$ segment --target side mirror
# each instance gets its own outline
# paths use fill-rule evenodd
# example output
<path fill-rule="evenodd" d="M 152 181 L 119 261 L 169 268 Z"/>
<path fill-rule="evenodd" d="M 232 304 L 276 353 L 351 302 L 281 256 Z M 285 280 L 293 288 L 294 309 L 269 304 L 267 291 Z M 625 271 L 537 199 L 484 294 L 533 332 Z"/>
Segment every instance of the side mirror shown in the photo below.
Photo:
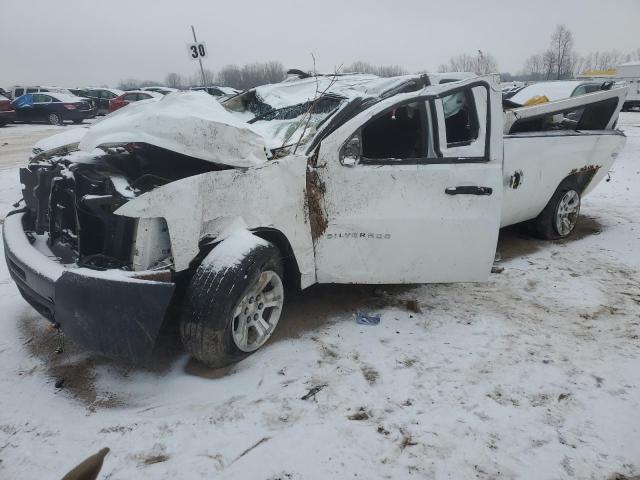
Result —
<path fill-rule="evenodd" d="M 340 163 L 345 166 L 354 166 L 359 164 L 361 156 L 361 142 L 360 133 L 358 132 L 351 137 L 343 146 L 340 151 Z"/>

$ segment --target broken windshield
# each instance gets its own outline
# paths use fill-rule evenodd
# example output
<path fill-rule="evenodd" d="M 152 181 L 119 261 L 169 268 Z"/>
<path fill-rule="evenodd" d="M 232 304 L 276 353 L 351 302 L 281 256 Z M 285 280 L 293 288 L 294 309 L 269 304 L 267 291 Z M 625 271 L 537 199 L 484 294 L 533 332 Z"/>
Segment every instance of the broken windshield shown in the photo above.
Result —
<path fill-rule="evenodd" d="M 275 154 L 277 150 L 293 145 L 304 144 L 315 135 L 319 126 L 336 112 L 346 99 L 338 95 L 327 94 L 317 99 L 290 106 L 270 110 L 252 119 L 248 123 L 252 124 L 255 130 L 264 135 L 267 140 L 267 147 Z"/>

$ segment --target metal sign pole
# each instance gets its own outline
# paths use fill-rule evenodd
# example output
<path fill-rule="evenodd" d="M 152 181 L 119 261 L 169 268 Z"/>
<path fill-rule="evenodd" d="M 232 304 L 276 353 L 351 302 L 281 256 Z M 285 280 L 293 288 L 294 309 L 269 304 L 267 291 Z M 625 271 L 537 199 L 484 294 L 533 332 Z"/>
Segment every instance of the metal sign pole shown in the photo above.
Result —
<path fill-rule="evenodd" d="M 206 83 L 205 75 L 202 63 L 201 57 L 199 56 L 198 56 L 202 77 L 202 86 L 205 87 L 207 86 Z M 196 45 L 198 42 L 196 36 L 195 29 L 193 25 L 191 25 L 191 26 L 194 42 Z"/>

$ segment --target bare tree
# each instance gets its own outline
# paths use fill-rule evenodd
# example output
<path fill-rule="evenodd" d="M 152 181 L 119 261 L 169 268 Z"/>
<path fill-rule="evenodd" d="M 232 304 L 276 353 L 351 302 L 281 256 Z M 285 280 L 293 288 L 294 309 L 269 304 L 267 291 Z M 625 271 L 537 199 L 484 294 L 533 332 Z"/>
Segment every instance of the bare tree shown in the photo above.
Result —
<path fill-rule="evenodd" d="M 137 89 L 145 87 L 152 86 L 162 85 L 163 84 L 156 81 L 146 80 L 142 81 L 137 79 L 132 78 L 128 78 L 120 81 L 117 88 L 124 90 L 130 90 Z"/>
<path fill-rule="evenodd" d="M 540 80 L 546 77 L 545 62 L 542 54 L 534 54 L 529 57 L 525 62 L 523 73 L 528 76 L 532 80 Z"/>
<path fill-rule="evenodd" d="M 383 77 L 388 77 L 399 76 L 408 74 L 408 71 L 399 65 L 375 65 L 362 61 L 356 61 L 344 68 L 344 72 L 349 73 L 360 73 L 371 74 Z"/>
<path fill-rule="evenodd" d="M 286 77 L 286 73 L 284 67 L 281 62 L 275 61 L 269 61 L 264 64 L 264 77 L 267 83 L 277 83 L 281 81 Z"/>
<path fill-rule="evenodd" d="M 438 70 L 440 72 L 454 71 L 463 72 L 473 72 L 479 75 L 484 75 L 498 72 L 498 65 L 496 59 L 490 54 L 478 50 L 476 55 L 464 53 L 450 58 L 449 62 L 440 66 Z"/>
<path fill-rule="evenodd" d="M 573 77 L 576 60 L 576 56 L 573 51 L 574 42 L 572 32 L 564 25 L 558 25 L 552 35 L 550 46 L 544 56 L 548 56 L 552 65 L 549 76 L 559 80 L 560 79 L 569 78 Z"/>
<path fill-rule="evenodd" d="M 580 65 L 580 67 L 577 71 L 583 72 L 581 71 L 591 70 L 602 71 L 612 69 L 625 62 L 629 55 L 623 55 L 620 51 L 615 50 L 599 52 L 599 51 L 592 52 L 584 56 Z"/>
<path fill-rule="evenodd" d="M 557 60 L 555 53 L 552 49 L 549 49 L 542 54 L 544 78 L 547 80 L 551 79 L 556 68 Z"/>
<path fill-rule="evenodd" d="M 228 65 L 221 69 L 216 78 L 218 84 L 232 87 L 240 89 L 245 89 L 252 88 L 256 86 L 271 83 L 276 83 L 282 81 L 287 76 L 284 67 L 280 62 L 271 61 L 264 63 L 259 63 L 247 64 L 241 67 L 234 65 Z"/>
<path fill-rule="evenodd" d="M 225 86 L 230 86 L 236 88 L 242 88 L 238 86 L 242 85 L 242 72 L 240 67 L 236 65 L 227 65 L 220 70 L 217 75 L 216 80 L 218 84 Z"/>
<path fill-rule="evenodd" d="M 141 88 L 155 86 L 160 86 L 163 84 L 160 82 L 149 80 L 143 80 L 145 81 L 141 81 L 138 88 Z"/>
<path fill-rule="evenodd" d="M 136 89 L 140 87 L 140 80 L 132 78 L 122 79 L 118 84 L 118 88 L 122 90 L 129 90 Z"/>
<path fill-rule="evenodd" d="M 167 87 L 176 88 L 183 88 L 184 86 L 184 81 L 183 77 L 179 74 L 174 72 L 171 72 L 166 75 L 165 80 L 165 84 Z"/>

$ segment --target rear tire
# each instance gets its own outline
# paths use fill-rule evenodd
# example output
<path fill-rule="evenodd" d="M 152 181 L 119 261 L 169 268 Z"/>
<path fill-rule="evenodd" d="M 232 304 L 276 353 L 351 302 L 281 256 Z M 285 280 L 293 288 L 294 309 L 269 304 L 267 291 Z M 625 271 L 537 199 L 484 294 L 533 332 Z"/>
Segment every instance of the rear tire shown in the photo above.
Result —
<path fill-rule="evenodd" d="M 61 116 L 57 113 L 54 112 L 49 114 L 48 113 L 47 120 L 50 125 L 62 125 L 63 121 Z"/>
<path fill-rule="evenodd" d="M 284 298 L 282 282 L 283 270 L 280 251 L 273 244 L 256 238 L 258 242 L 250 251 L 237 257 L 234 261 L 229 261 L 226 253 L 223 267 L 216 260 L 220 246 L 215 247 L 196 270 L 187 290 L 180 321 L 180 332 L 184 348 L 198 360 L 210 367 L 221 367 L 238 361 L 250 355 L 264 345 L 276 328 L 282 309 Z"/>
<path fill-rule="evenodd" d="M 529 228 L 532 234 L 540 238 L 550 240 L 565 238 L 569 236 L 573 231 L 578 221 L 581 203 L 580 191 L 575 181 L 570 179 L 565 179 L 558 188 L 544 209 L 539 216 L 529 222 Z"/>

